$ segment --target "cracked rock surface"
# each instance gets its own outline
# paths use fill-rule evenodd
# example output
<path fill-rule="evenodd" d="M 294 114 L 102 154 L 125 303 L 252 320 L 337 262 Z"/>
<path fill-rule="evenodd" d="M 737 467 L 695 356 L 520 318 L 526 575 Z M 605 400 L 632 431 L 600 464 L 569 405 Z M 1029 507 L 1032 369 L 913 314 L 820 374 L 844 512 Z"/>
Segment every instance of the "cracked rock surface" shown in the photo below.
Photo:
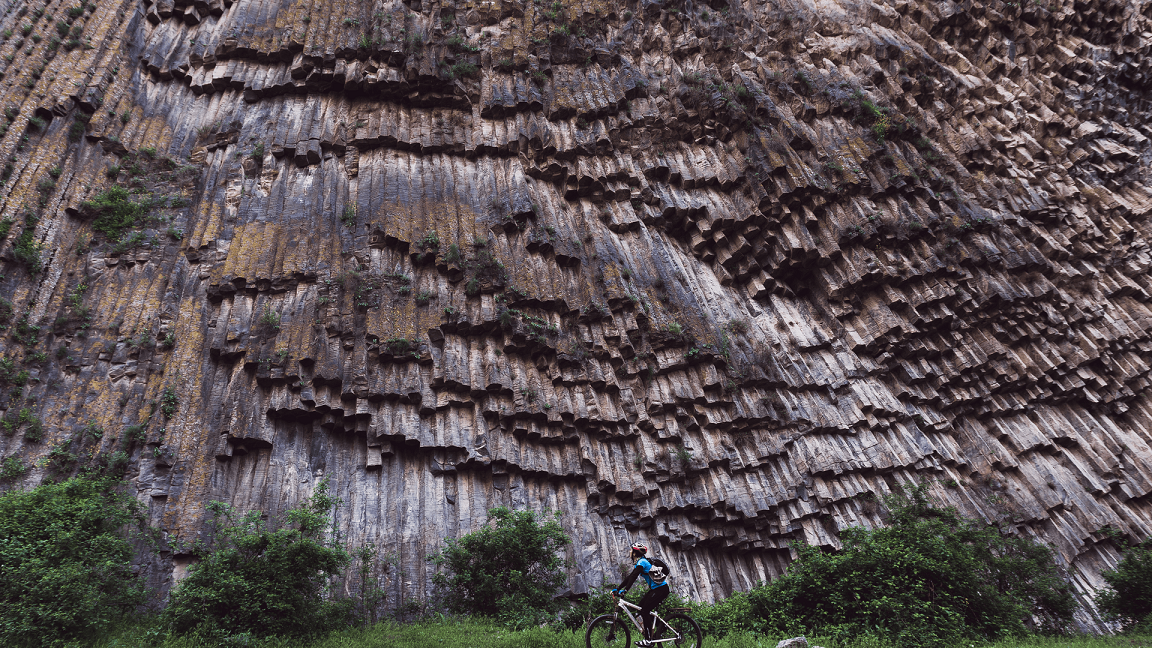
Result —
<path fill-rule="evenodd" d="M 6 2 L 0 57 L 3 272 L 0 454 L 33 466 L 7 487 L 68 475 L 85 463 L 122 463 L 166 544 L 149 577 L 162 589 L 184 570 L 211 499 L 276 513 L 301 501 L 326 477 L 341 500 L 335 528 L 350 545 L 374 542 L 397 559 L 388 579 L 390 606 L 428 601 L 433 554 L 445 539 L 479 528 L 493 505 L 559 510 L 571 539 L 571 594 L 615 578 L 633 540 L 647 538 L 673 567 L 682 594 L 708 601 L 783 573 L 793 540 L 836 547 L 839 528 L 884 524 L 879 498 L 905 482 L 926 481 L 938 502 L 1051 544 L 1085 599 L 1119 557 L 1110 529 L 1140 540 L 1152 534 L 1151 144 L 1152 3 L 1145 0 L 790 2 L 411 0 L 102 0 L 87 4 Z M 137 215 L 112 231 L 97 199 L 122 186 Z M 1088 608 L 1077 619 L 1084 629 L 1102 627 Z"/>

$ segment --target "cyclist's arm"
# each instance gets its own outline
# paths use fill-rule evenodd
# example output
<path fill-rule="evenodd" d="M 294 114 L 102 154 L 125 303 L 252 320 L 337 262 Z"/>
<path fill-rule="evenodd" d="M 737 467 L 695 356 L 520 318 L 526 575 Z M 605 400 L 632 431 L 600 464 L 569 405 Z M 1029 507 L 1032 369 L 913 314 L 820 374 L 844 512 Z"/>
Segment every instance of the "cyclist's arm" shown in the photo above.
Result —
<path fill-rule="evenodd" d="M 642 568 L 638 563 L 630 574 L 623 580 L 618 589 L 621 591 L 626 591 L 632 586 L 642 571 Z"/>

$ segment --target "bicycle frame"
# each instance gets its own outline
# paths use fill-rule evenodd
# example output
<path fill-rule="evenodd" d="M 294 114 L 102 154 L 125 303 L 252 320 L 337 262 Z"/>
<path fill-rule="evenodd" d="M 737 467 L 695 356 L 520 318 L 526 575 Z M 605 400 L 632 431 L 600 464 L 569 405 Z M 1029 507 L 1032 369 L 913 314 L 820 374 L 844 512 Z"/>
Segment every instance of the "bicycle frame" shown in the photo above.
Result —
<path fill-rule="evenodd" d="M 641 620 L 640 620 L 630 612 L 629 608 L 639 611 L 641 607 L 627 601 L 622 598 L 618 598 L 616 616 L 618 619 L 620 610 L 627 616 L 643 637 L 643 625 Z M 657 631 L 657 623 L 660 623 L 664 629 L 671 631 L 674 636 L 649 641 L 652 645 L 678 641 L 683 638 L 675 629 L 664 621 L 654 609 L 653 611 L 654 620 L 653 623 L 653 633 Z"/>

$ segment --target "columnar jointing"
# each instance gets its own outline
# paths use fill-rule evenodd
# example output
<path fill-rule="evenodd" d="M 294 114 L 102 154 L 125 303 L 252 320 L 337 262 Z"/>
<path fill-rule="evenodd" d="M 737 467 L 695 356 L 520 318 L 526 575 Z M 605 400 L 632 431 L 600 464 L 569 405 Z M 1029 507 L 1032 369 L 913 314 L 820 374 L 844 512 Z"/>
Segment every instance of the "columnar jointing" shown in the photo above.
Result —
<path fill-rule="evenodd" d="M 1083 595 L 1119 557 L 1104 528 L 1142 539 L 1152 533 L 1149 368 L 1152 349 L 1149 159 L 1151 4 L 1141 1 L 792 3 L 596 2 L 107 1 L 74 7 L 60 0 L 9 7 L 3 21 L 3 217 L 11 221 L 2 253 L 6 422 L 0 453 L 39 462 L 24 485 L 70 470 L 48 454 L 56 447 L 104 459 L 124 450 L 136 488 L 168 540 L 157 584 L 187 563 L 180 552 L 201 533 L 207 500 L 278 512 L 302 500 L 326 477 L 342 500 L 337 527 L 351 545 L 374 542 L 399 560 L 389 580 L 391 605 L 427 600 L 432 568 L 425 560 L 445 539 L 479 528 L 491 506 L 560 510 L 569 534 L 573 593 L 614 578 L 632 540 L 646 537 L 674 567 L 683 594 L 708 601 L 783 573 L 793 540 L 836 547 L 839 528 L 883 524 L 879 498 L 901 483 L 926 480 L 939 502 L 1052 543 Z M 117 184 L 151 199 L 149 217 L 110 235 L 91 200 Z M 44 439 L 28 434 L 30 419 L 43 421 Z"/>

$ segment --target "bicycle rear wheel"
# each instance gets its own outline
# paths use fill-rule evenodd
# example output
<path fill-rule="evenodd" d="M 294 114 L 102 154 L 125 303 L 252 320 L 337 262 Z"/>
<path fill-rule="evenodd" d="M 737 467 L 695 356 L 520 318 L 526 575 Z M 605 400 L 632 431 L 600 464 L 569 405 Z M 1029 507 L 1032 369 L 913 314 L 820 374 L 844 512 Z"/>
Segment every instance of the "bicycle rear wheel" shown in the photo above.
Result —
<path fill-rule="evenodd" d="M 586 634 L 586 648 L 627 648 L 631 647 L 630 630 L 623 619 L 618 619 L 613 615 L 602 615 L 590 621 Z"/>
<path fill-rule="evenodd" d="M 691 618 L 683 614 L 675 614 L 663 620 L 678 634 L 679 638 L 670 644 L 679 648 L 700 648 L 702 644 L 702 632 L 698 624 Z M 666 630 L 661 638 L 667 639 L 671 638 L 670 633 Z M 663 646 L 669 646 L 666 642 Z"/>

